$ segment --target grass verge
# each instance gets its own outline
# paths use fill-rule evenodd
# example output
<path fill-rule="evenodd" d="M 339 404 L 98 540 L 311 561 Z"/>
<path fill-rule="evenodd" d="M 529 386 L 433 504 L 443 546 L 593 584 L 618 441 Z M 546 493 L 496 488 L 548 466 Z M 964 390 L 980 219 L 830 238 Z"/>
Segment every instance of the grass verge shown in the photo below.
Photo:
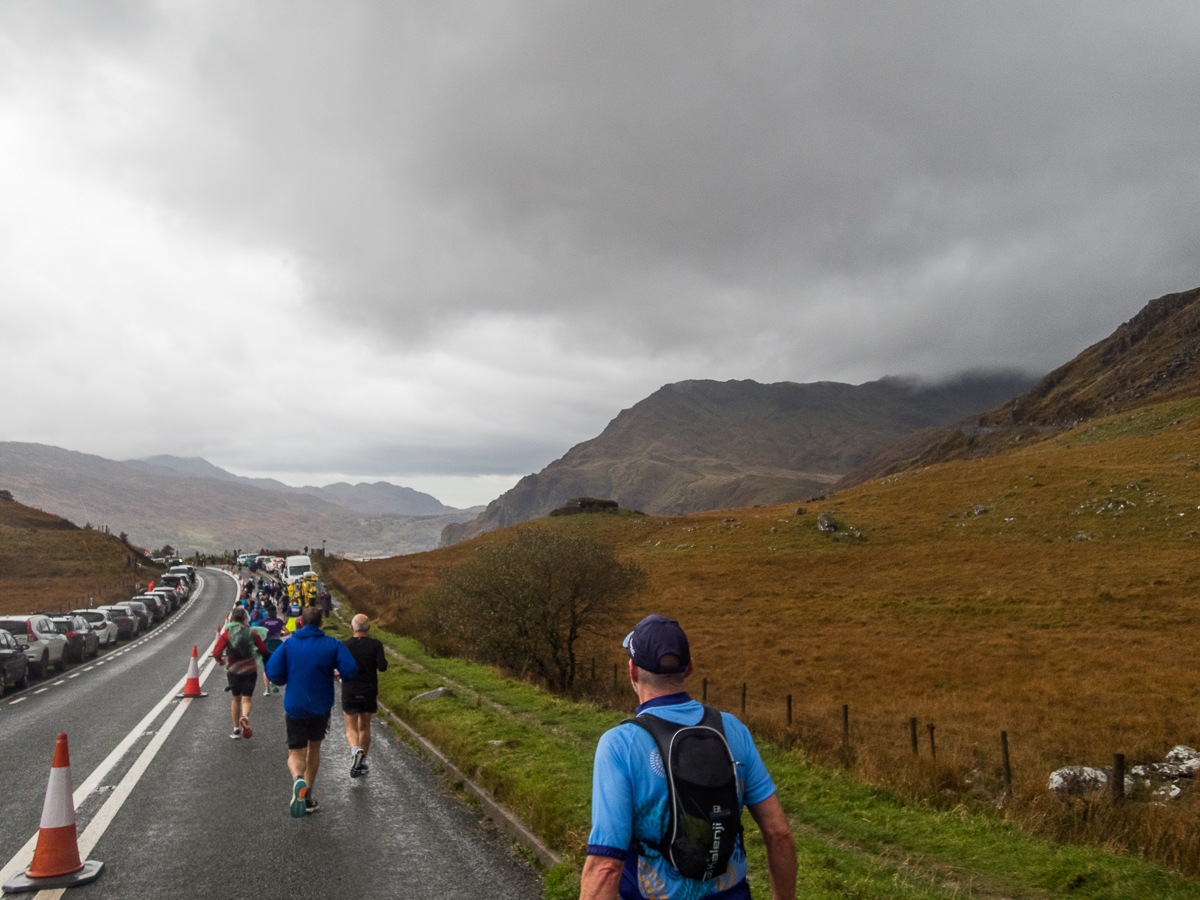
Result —
<path fill-rule="evenodd" d="M 760 741 L 760 750 L 795 829 L 800 863 L 799 896 L 818 898 L 1032 897 L 1127 898 L 1200 898 L 1200 884 L 1141 859 L 1114 855 L 1096 848 L 1059 844 L 1029 835 L 998 812 L 987 814 L 961 806 L 947 810 L 905 801 L 893 793 L 853 781 L 843 772 L 813 764 L 804 754 Z M 519 817 L 568 862 L 543 875 L 547 898 L 578 897 L 578 868 L 583 862 L 589 825 L 592 758 L 598 737 L 625 714 L 558 698 L 525 683 L 500 676 L 492 669 L 460 660 L 431 656 L 418 642 L 376 629 L 375 635 L 414 664 L 393 660 L 380 678 L 380 697 L 394 712 L 443 751 L 461 769 Z M 747 815 L 746 834 L 751 884 L 766 889 L 765 857 L 760 836 Z M 461 687 L 456 696 L 412 704 L 410 698 L 445 684 L 447 678 Z"/>

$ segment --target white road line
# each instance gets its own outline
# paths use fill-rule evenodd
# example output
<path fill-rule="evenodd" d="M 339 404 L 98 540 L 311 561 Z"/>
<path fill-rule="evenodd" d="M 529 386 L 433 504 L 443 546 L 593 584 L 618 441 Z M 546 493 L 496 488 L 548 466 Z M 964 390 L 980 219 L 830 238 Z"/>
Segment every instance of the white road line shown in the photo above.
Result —
<path fill-rule="evenodd" d="M 44 687 L 32 692 L 35 694 L 33 695 L 39 694 L 48 690 L 48 687 Z"/>
<path fill-rule="evenodd" d="M 14 705 L 18 703 L 22 702 L 28 698 L 26 697 L 20 697 L 13 700 L 7 705 Z"/>
<path fill-rule="evenodd" d="M 64 680 L 60 680 L 54 683 L 54 686 L 60 685 L 64 683 L 65 683 L 65 678 Z"/>
<path fill-rule="evenodd" d="M 80 673 L 76 672 L 68 676 L 67 675 L 68 679 L 72 679 L 78 677 Z"/>
<path fill-rule="evenodd" d="M 182 689 L 186 681 L 186 674 L 171 687 L 167 693 L 127 735 L 73 793 L 73 804 L 77 809 L 85 799 L 98 788 L 103 780 L 142 734 Z M 0 871 L 0 884 L 7 882 L 15 875 L 27 869 L 32 860 L 38 837 L 36 832 Z M 217 663 L 212 658 L 200 674 L 201 684 L 205 680 Z M 210 657 L 216 643 L 215 639 L 205 651 L 204 656 Z M 39 892 L 38 896 L 50 896 L 55 892 Z M 184 709 L 188 701 L 181 701 L 178 708 Z M 14 702 L 19 702 L 23 697 Z"/>

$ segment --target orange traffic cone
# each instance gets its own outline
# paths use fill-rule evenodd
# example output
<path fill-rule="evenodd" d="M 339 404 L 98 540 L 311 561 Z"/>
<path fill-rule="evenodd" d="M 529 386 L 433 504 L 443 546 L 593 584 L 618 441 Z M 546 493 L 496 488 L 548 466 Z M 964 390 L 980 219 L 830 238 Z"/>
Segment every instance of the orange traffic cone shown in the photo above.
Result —
<path fill-rule="evenodd" d="M 177 698 L 202 697 L 206 697 L 207 693 L 202 691 L 199 680 L 197 647 L 194 645 L 189 663 L 185 684 L 183 692 L 177 695 Z"/>
<path fill-rule="evenodd" d="M 18 892 L 71 887 L 88 883 L 99 875 L 103 862 L 91 860 L 82 863 L 79 853 L 67 737 L 66 733 L 60 733 L 57 738 L 50 777 L 42 813 L 37 843 L 32 862 L 28 870 L 2 886 L 5 892 Z"/>

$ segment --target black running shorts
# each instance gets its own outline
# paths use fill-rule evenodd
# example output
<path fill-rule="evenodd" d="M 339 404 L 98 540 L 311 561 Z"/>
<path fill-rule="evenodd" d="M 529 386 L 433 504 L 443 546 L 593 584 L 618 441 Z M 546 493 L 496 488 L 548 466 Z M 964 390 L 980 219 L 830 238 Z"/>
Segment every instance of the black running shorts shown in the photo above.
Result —
<path fill-rule="evenodd" d="M 287 730 L 287 745 L 290 750 L 297 750 L 306 748 L 309 742 L 320 742 L 326 737 L 330 720 L 330 713 L 322 715 L 304 718 L 293 718 L 285 715 Z"/>
<path fill-rule="evenodd" d="M 227 673 L 227 678 L 229 690 L 233 697 L 253 697 L 257 687 L 257 670 L 251 670 L 250 672 L 237 674 L 233 673 Z"/>
<path fill-rule="evenodd" d="M 377 713 L 378 709 L 377 702 L 377 691 L 348 689 L 343 683 L 341 702 L 343 712 L 348 714 L 371 713 Z"/>

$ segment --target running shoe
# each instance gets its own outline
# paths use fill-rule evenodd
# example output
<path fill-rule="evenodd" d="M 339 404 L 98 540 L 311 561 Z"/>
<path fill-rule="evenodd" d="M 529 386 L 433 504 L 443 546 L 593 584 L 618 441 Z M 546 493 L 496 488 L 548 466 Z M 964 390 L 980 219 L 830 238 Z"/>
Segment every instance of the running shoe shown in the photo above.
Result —
<path fill-rule="evenodd" d="M 239 721 L 240 723 L 241 736 L 247 739 L 251 738 L 253 733 L 248 720 L 247 716 L 242 716 Z"/>
<path fill-rule="evenodd" d="M 352 754 L 352 763 L 350 769 L 350 778 L 358 778 L 363 772 L 364 758 L 364 752 L 360 749 L 355 749 Z"/>
<path fill-rule="evenodd" d="M 242 727 L 235 727 L 231 733 L 229 738 L 236 739 L 242 737 Z"/>
<path fill-rule="evenodd" d="M 360 762 L 359 771 L 360 776 L 366 776 L 369 772 L 369 766 L 365 758 Z"/>
<path fill-rule="evenodd" d="M 269 696 L 271 692 L 270 691 L 269 689 L 264 689 L 263 694 L 265 696 Z"/>
<path fill-rule="evenodd" d="M 272 693 L 276 693 L 276 694 L 280 692 L 278 686 L 272 685 Z"/>
<path fill-rule="evenodd" d="M 320 810 L 319 803 L 314 797 L 306 797 L 304 802 L 305 804 L 306 814 L 312 814 Z"/>
<path fill-rule="evenodd" d="M 292 800 L 290 806 L 290 813 L 293 818 L 301 818 L 307 815 L 307 806 L 306 802 L 307 786 L 303 778 L 295 778 L 293 786 L 293 791 Z"/>

